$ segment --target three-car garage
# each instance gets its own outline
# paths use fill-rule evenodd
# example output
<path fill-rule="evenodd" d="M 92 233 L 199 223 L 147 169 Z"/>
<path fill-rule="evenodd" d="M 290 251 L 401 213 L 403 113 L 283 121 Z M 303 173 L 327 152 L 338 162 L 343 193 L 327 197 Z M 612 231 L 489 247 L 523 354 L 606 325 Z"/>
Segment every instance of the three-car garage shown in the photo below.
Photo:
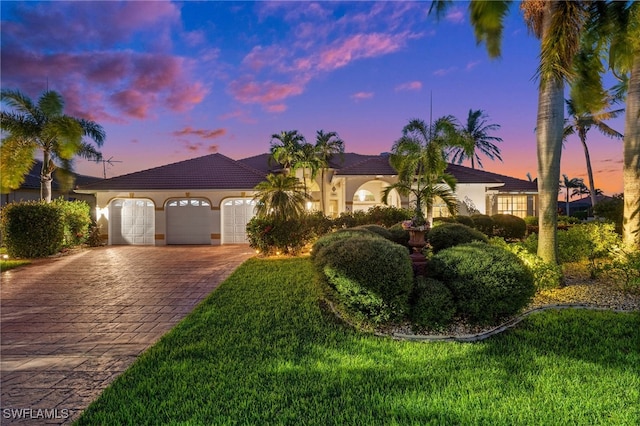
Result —
<path fill-rule="evenodd" d="M 198 244 L 202 245 L 219 244 L 247 244 L 246 225 L 254 215 L 255 202 L 252 198 L 240 197 L 223 199 L 218 208 L 208 198 L 190 197 L 168 199 L 159 209 L 152 200 L 143 198 L 115 199 L 109 203 L 109 244 L 155 245 L 160 244 Z"/>

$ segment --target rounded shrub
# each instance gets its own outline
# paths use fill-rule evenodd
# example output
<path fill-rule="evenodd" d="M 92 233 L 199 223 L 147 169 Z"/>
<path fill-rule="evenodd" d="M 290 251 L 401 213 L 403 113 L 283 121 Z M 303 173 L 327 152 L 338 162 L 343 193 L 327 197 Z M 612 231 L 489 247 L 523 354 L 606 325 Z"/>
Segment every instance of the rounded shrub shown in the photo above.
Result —
<path fill-rule="evenodd" d="M 473 220 L 468 216 L 464 216 L 460 215 L 455 217 L 455 221 L 458 223 L 465 225 L 471 228 L 475 228 L 475 224 Z"/>
<path fill-rule="evenodd" d="M 368 224 L 370 225 L 362 225 L 355 228 L 356 229 L 365 229 L 372 232 L 377 234 L 386 239 L 391 240 L 392 238 L 391 234 L 387 228 L 383 227 L 384 226 Z"/>
<path fill-rule="evenodd" d="M 517 216 L 506 214 L 497 214 L 492 216 L 492 218 L 495 224 L 493 235 L 509 240 L 522 239 L 526 235 L 527 227 L 525 220 Z"/>
<path fill-rule="evenodd" d="M 456 312 L 456 308 L 451 291 L 441 282 L 432 278 L 426 278 L 422 276 L 417 276 L 416 280 L 413 299 L 411 309 L 411 320 L 413 325 L 420 329 L 436 329 L 446 326 L 451 323 Z"/>
<path fill-rule="evenodd" d="M 404 246 L 410 249 L 410 247 L 408 244 L 410 237 L 409 231 L 403 228 L 402 223 L 397 223 L 389 228 L 388 230 L 391 236 L 391 241 Z"/>
<path fill-rule="evenodd" d="M 23 258 L 34 258 L 43 257 L 55 254 L 63 247 L 65 231 L 64 214 L 60 207 L 54 203 L 40 202 L 28 202 L 12 203 L 5 206 L 2 211 L 2 228 L 3 242 L 7 249 L 7 254 L 12 257 Z"/>
<path fill-rule="evenodd" d="M 431 246 L 434 253 L 436 253 L 446 248 L 461 244 L 468 243 L 475 241 L 487 242 L 488 238 L 482 232 L 459 223 L 445 223 L 431 229 L 428 235 L 428 241 Z"/>
<path fill-rule="evenodd" d="M 475 214 L 470 217 L 474 223 L 474 228 L 478 230 L 488 236 L 494 235 L 493 234 L 495 223 L 491 216 L 486 215 L 482 214 Z"/>
<path fill-rule="evenodd" d="M 413 272 L 411 262 L 405 248 L 380 237 L 360 236 L 335 240 L 331 244 L 325 245 L 316 253 L 314 264 L 323 280 L 336 291 L 339 299 L 349 311 L 373 323 L 381 323 L 401 318 L 407 313 L 409 296 L 413 286 Z"/>
<path fill-rule="evenodd" d="M 443 282 L 452 292 L 456 305 L 457 313 L 467 318 L 470 322 L 482 324 L 497 323 L 500 319 L 515 314 L 528 304 L 535 293 L 533 276 L 517 256 L 500 247 L 479 243 L 470 243 L 443 250 L 433 256 L 428 268 L 429 276 Z"/>
<path fill-rule="evenodd" d="M 433 219 L 433 223 L 434 227 L 442 224 L 449 223 L 457 223 L 456 219 L 452 217 L 436 217 L 434 218 Z"/>
<path fill-rule="evenodd" d="M 315 258 L 322 248 L 335 242 L 336 241 L 356 237 L 383 238 L 378 234 L 363 228 L 344 228 L 324 235 L 316 240 L 312 247 L 311 254 L 312 259 Z"/>

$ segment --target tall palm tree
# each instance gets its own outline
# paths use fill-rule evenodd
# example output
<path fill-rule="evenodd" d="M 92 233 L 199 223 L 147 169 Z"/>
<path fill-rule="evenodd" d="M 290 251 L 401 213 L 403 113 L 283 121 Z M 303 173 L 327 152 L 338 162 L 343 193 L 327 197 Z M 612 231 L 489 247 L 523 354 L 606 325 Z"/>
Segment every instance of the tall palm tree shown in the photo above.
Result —
<path fill-rule="evenodd" d="M 308 193 L 307 176 L 306 171 L 310 170 L 310 179 L 315 180 L 317 173 L 321 167 L 321 163 L 316 151 L 315 146 L 309 143 L 304 143 L 299 148 L 297 152 L 292 166 L 292 170 L 302 169 L 303 182 L 305 193 Z"/>
<path fill-rule="evenodd" d="M 488 117 L 483 110 L 470 110 L 468 114 L 467 120 L 465 125 L 461 125 L 461 131 L 468 145 L 464 147 L 453 148 L 450 152 L 453 156 L 451 162 L 458 164 L 462 164 L 466 159 L 470 160 L 472 169 L 475 169 L 476 161 L 480 169 L 483 167 L 478 151 L 492 160 L 498 159 L 502 161 L 499 147 L 495 145 L 495 142 L 502 142 L 502 138 L 493 136 L 488 133 L 499 130 L 501 126 L 497 124 L 487 124 Z"/>
<path fill-rule="evenodd" d="M 615 1 L 611 2 L 594 2 L 592 7 L 597 10 L 597 19 L 591 19 L 582 44 L 584 53 L 578 63 L 578 76 L 581 83 L 574 85 L 581 101 L 587 103 L 594 98 L 597 103 L 604 92 L 602 76 L 606 70 L 601 59 L 606 56 L 608 68 L 619 81 L 617 94 L 619 99 L 624 99 L 626 93 L 626 108 L 623 147 L 624 213 L 622 228 L 623 242 L 632 248 L 640 250 L 640 3 L 633 1 Z M 604 109 L 602 104 L 595 104 L 583 109 L 587 111 L 598 111 Z"/>
<path fill-rule="evenodd" d="M 572 189 L 580 189 L 585 188 L 584 182 L 582 178 L 575 178 L 569 179 L 566 174 L 563 174 L 563 179 L 560 183 L 560 187 L 565 189 L 566 193 L 565 204 L 565 212 L 566 216 L 570 216 L 570 209 L 569 205 L 570 191 Z"/>
<path fill-rule="evenodd" d="M 589 151 L 586 140 L 588 131 L 594 127 L 606 136 L 617 139 L 622 139 L 623 135 L 606 124 L 605 121 L 616 117 L 624 111 L 624 109 L 619 109 L 611 111 L 604 110 L 593 113 L 578 110 L 576 104 L 573 99 L 566 100 L 567 111 L 569 118 L 565 119 L 564 136 L 564 140 L 567 140 L 569 136 L 577 134 L 583 147 L 586 162 L 588 178 L 588 185 L 592 206 L 595 207 L 596 201 L 596 195 L 595 186 Z"/>
<path fill-rule="evenodd" d="M 329 166 L 330 160 L 336 155 L 344 155 L 344 141 L 340 138 L 336 132 L 332 131 L 326 133 L 322 130 L 317 130 L 316 137 L 315 150 L 319 162 L 321 173 L 321 210 L 325 215 L 325 196 L 324 192 L 325 188 L 325 171 Z"/>
<path fill-rule="evenodd" d="M 48 90 L 41 95 L 36 104 L 27 96 L 19 91 L 5 89 L 0 92 L 0 100 L 12 109 L 9 111 L 2 111 L 0 117 L 0 129 L 7 134 L 2 140 L 0 159 L 0 166 L 2 170 L 2 193 L 18 188 L 24 181 L 26 175 L 32 167 L 36 151 L 40 150 L 43 155 L 43 165 L 41 171 L 41 199 L 51 202 L 51 185 L 53 172 L 58 168 L 69 176 L 72 169 L 72 160 L 76 155 L 93 160 L 101 160 L 101 154 L 94 146 L 83 140 L 84 136 L 90 137 L 98 148 L 104 143 L 105 133 L 101 126 L 89 120 L 75 118 L 64 114 L 64 100 L 58 92 Z"/>
<path fill-rule="evenodd" d="M 424 121 L 417 119 L 412 120 L 402 129 L 402 137 L 393 144 L 389 161 L 392 166 L 398 173 L 398 182 L 386 187 L 383 194 L 385 202 L 393 189 L 405 196 L 413 195 L 415 199 L 415 215 L 419 222 L 424 220 L 423 206 L 427 209 L 426 223 L 432 224 L 434 199 L 437 195 L 443 200 L 452 214 L 456 214 L 458 204 L 455 195 L 456 180 L 453 176 L 445 172 L 447 165 L 445 150 L 453 146 L 462 146 L 463 140 L 456 128 L 455 117 L 447 116 L 439 119 L 432 125 L 427 125 Z"/>
<path fill-rule="evenodd" d="M 257 191 L 253 198 L 257 202 L 255 210 L 258 217 L 272 217 L 279 220 L 285 220 L 298 218 L 302 216 L 305 210 L 305 202 L 310 199 L 303 186 L 295 176 L 280 174 L 268 174 L 265 181 L 258 184 L 254 189 Z"/>
<path fill-rule="evenodd" d="M 305 137 L 296 130 L 292 130 L 290 131 L 282 131 L 278 134 L 273 134 L 271 137 L 271 149 L 270 147 L 271 156 L 270 161 L 272 159 L 283 167 L 285 173 L 288 174 L 294 166 L 300 154 L 301 147 L 305 142 Z"/>
<path fill-rule="evenodd" d="M 573 76 L 571 72 L 572 61 L 579 48 L 579 41 L 588 15 L 588 1 L 555 1 L 525 0 L 520 3 L 527 26 L 541 42 L 540 59 L 537 74 L 539 82 L 538 110 L 536 128 L 538 166 L 539 220 L 539 235 L 538 254 L 545 262 L 556 264 L 558 260 L 557 251 L 557 205 L 564 116 L 563 100 L 565 82 L 570 81 Z M 470 18 L 477 42 L 484 42 L 491 57 L 499 57 L 504 26 L 511 2 L 506 0 L 496 1 L 488 1 L 472 0 L 469 4 Z M 451 1 L 437 1 L 432 4 L 432 9 L 440 16 Z"/>

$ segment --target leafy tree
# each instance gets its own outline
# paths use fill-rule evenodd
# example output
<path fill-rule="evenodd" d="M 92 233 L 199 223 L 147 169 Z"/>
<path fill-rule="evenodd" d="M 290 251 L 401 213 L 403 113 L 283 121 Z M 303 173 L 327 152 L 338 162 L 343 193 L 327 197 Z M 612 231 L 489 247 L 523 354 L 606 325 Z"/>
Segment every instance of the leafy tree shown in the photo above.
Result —
<path fill-rule="evenodd" d="M 383 193 L 385 202 L 393 189 L 405 196 L 412 195 L 415 203 L 415 215 L 419 225 L 425 220 L 423 210 L 426 206 L 427 214 L 426 221 L 431 225 L 433 214 L 433 205 L 435 197 L 440 197 L 452 214 L 456 214 L 458 205 L 455 195 L 456 179 L 445 171 L 447 164 L 445 150 L 453 146 L 462 146 L 462 139 L 456 128 L 454 116 L 447 116 L 439 119 L 431 126 L 418 119 L 411 120 L 403 129 L 401 138 L 393 144 L 389 162 L 398 171 L 398 181 L 386 187 Z"/>
<path fill-rule="evenodd" d="M 564 116 L 563 100 L 565 82 L 572 80 L 572 62 L 579 49 L 581 35 L 589 14 L 588 1 L 550 1 L 528 0 L 520 3 L 526 24 L 541 43 L 539 66 L 537 70 L 539 85 L 538 110 L 536 128 L 538 168 L 539 211 L 540 209 L 538 255 L 548 263 L 557 264 L 557 205 Z M 511 1 L 486 1 L 472 0 L 469 4 L 470 18 L 478 43 L 485 43 L 490 57 L 499 57 L 505 21 Z M 442 14 L 451 1 L 436 1 L 431 5 L 438 15 Z"/>
<path fill-rule="evenodd" d="M 296 177 L 284 174 L 268 174 L 265 181 L 260 183 L 254 188 L 256 192 L 253 199 L 257 201 L 256 210 L 257 217 L 271 217 L 282 221 L 301 217 L 305 211 L 305 202 L 310 199 L 303 186 Z"/>
<path fill-rule="evenodd" d="M 315 150 L 320 166 L 322 184 L 320 185 L 321 191 L 321 211 L 325 214 L 325 196 L 324 192 L 325 188 L 325 170 L 328 168 L 330 160 L 336 155 L 342 156 L 344 153 L 344 141 L 340 138 L 336 132 L 332 131 L 326 133 L 322 130 L 318 130 L 316 134 Z"/>
<path fill-rule="evenodd" d="M 502 161 L 499 147 L 493 142 L 503 142 L 500 137 L 491 136 L 489 133 L 500 129 L 500 125 L 496 124 L 487 124 L 488 116 L 481 110 L 471 110 L 470 108 L 467 119 L 466 124 L 461 126 L 461 131 L 467 146 L 454 148 L 449 153 L 453 154 L 452 163 L 461 164 L 467 159 L 471 160 L 471 168 L 475 169 L 476 161 L 480 169 L 483 168 L 478 152 L 482 153 L 492 160 L 498 159 Z"/>
<path fill-rule="evenodd" d="M 101 160 L 101 153 L 92 145 L 82 138 L 87 135 L 98 147 L 102 146 L 106 134 L 101 126 L 89 120 L 75 118 L 64 114 L 64 100 L 58 92 L 48 90 L 41 95 L 36 104 L 26 95 L 17 90 L 4 89 L 0 93 L 0 100 L 12 109 L 0 113 L 0 128 L 6 135 L 2 140 L 0 159 L 0 166 L 2 170 L 1 187 L 3 193 L 20 187 L 33 164 L 36 151 L 40 150 L 43 155 L 43 164 L 41 172 L 41 198 L 47 202 L 51 202 L 51 184 L 53 171 L 59 168 L 67 178 L 71 176 L 73 157 L 78 156 L 93 160 Z"/>
<path fill-rule="evenodd" d="M 587 169 L 590 197 L 593 208 L 596 203 L 596 196 L 597 192 L 595 188 L 594 180 L 589 151 L 586 140 L 588 132 L 593 126 L 603 134 L 612 138 L 620 139 L 624 136 L 606 124 L 605 121 L 616 117 L 625 110 L 619 109 L 611 111 L 604 110 L 592 113 L 585 111 L 580 111 L 573 99 L 567 99 L 566 104 L 569 118 L 565 119 L 564 136 L 564 140 L 567 140 L 569 136 L 576 134 L 578 135 L 584 151 Z"/>
<path fill-rule="evenodd" d="M 289 131 L 283 131 L 278 134 L 272 134 L 270 145 L 271 159 L 282 166 L 287 174 L 290 172 L 298 160 L 302 146 L 305 142 L 305 137 L 296 130 Z"/>
<path fill-rule="evenodd" d="M 585 187 L 584 183 L 582 178 L 575 178 L 569 179 L 566 174 L 563 174 L 563 179 L 560 183 L 560 188 L 565 188 L 566 195 L 565 201 L 566 205 L 565 212 L 566 216 L 570 216 L 570 209 L 569 205 L 570 191 L 572 189 L 580 189 Z"/>
<path fill-rule="evenodd" d="M 299 148 L 295 156 L 292 170 L 303 169 L 303 184 L 305 193 L 308 193 L 307 178 L 306 170 L 309 170 L 311 179 L 315 180 L 317 173 L 321 167 L 321 163 L 316 151 L 315 146 L 309 143 L 304 143 Z"/>

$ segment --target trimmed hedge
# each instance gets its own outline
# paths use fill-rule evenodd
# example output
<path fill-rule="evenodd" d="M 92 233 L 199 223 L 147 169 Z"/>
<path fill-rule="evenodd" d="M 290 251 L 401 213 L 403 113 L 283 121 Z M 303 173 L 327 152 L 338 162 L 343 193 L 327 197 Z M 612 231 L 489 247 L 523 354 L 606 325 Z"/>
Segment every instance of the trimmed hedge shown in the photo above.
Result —
<path fill-rule="evenodd" d="M 431 229 L 427 237 L 429 243 L 434 253 L 436 253 L 446 248 L 461 244 L 468 243 L 475 241 L 488 242 L 487 236 L 482 233 L 482 232 L 459 223 L 444 223 Z"/>
<path fill-rule="evenodd" d="M 2 226 L 3 242 L 7 249 L 7 254 L 12 257 L 21 258 L 35 258 L 53 255 L 62 249 L 65 235 L 64 213 L 58 204 L 40 201 L 36 202 L 28 202 L 12 203 L 7 205 L 3 208 L 1 222 Z"/>
<path fill-rule="evenodd" d="M 494 223 L 494 228 L 493 235 L 509 240 L 523 239 L 527 231 L 527 226 L 525 220 L 517 216 L 506 214 L 497 214 L 492 216 Z"/>
<path fill-rule="evenodd" d="M 441 282 L 432 278 L 428 278 L 417 276 L 411 310 L 411 316 L 412 324 L 419 329 L 436 329 L 446 326 L 452 322 L 456 312 L 456 308 L 451 291 Z"/>
<path fill-rule="evenodd" d="M 311 252 L 311 257 L 314 258 L 319 253 L 322 248 L 335 242 L 344 239 L 355 237 L 382 238 L 380 235 L 363 228 L 347 228 L 345 229 L 340 229 L 334 232 L 325 235 L 319 238 L 313 245 Z"/>
<path fill-rule="evenodd" d="M 311 238 L 311 232 L 304 222 L 299 220 L 283 220 L 270 217 L 260 217 L 254 216 L 247 225 L 247 235 L 250 247 L 260 251 L 263 255 L 268 255 L 276 253 L 291 254 L 298 254 Z"/>
<path fill-rule="evenodd" d="M 372 232 L 375 233 L 388 240 L 392 240 L 392 235 L 390 231 L 386 228 L 382 226 L 378 225 L 374 225 L 370 224 L 371 225 L 363 225 L 353 228 L 354 229 L 364 229 Z"/>
<path fill-rule="evenodd" d="M 410 259 L 405 248 L 380 237 L 362 236 L 352 236 L 336 240 L 320 248 L 314 259 L 314 263 L 319 273 L 320 278 L 336 291 L 339 299 L 350 312 L 374 324 L 378 324 L 401 318 L 407 313 L 409 297 L 413 286 L 413 272 Z"/>
<path fill-rule="evenodd" d="M 71 247 L 83 244 L 87 241 L 89 234 L 89 228 L 92 223 L 90 212 L 90 206 L 84 201 L 68 201 L 60 198 L 53 201 L 52 203 L 60 208 L 63 214 L 64 230 L 64 247 Z"/>
<path fill-rule="evenodd" d="M 495 223 L 491 216 L 486 215 L 482 214 L 475 214 L 470 217 L 474 223 L 474 228 L 478 230 L 488 236 L 492 236 L 494 231 Z"/>
<path fill-rule="evenodd" d="M 459 215 L 455 217 L 456 222 L 467 226 L 471 228 L 475 228 L 475 224 L 472 218 L 468 216 Z"/>
<path fill-rule="evenodd" d="M 482 243 L 471 243 L 448 248 L 434 255 L 428 267 L 429 276 L 443 282 L 452 293 L 456 304 L 457 312 L 471 322 L 480 324 L 497 323 L 503 318 L 515 314 L 528 304 L 536 291 L 532 274 L 516 256 L 502 248 Z"/>

